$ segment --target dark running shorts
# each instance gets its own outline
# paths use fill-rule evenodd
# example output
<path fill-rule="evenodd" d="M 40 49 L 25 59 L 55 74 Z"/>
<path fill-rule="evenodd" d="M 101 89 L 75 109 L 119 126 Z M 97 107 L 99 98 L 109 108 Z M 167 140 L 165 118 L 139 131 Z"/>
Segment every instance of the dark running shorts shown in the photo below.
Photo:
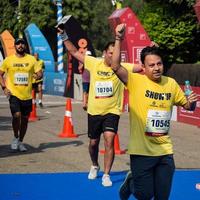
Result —
<path fill-rule="evenodd" d="M 115 114 L 109 113 L 107 114 L 102 116 L 100 115 L 92 115 L 88 114 L 88 137 L 92 139 L 96 139 L 100 137 L 101 133 L 105 132 L 106 131 L 110 131 L 116 133 L 117 133 L 118 129 L 118 125 L 120 116 Z"/>
<path fill-rule="evenodd" d="M 84 92 L 88 93 L 89 91 L 89 87 L 90 83 L 86 82 L 84 82 L 83 85 L 83 92 Z"/>
<path fill-rule="evenodd" d="M 17 96 L 12 96 L 12 94 L 9 99 L 10 107 L 10 108 L 12 115 L 17 112 L 22 112 L 20 113 L 24 116 L 28 116 L 32 110 L 32 99 L 28 100 L 21 100 L 16 97 Z"/>
<path fill-rule="evenodd" d="M 38 92 L 38 86 L 39 84 L 43 85 L 43 81 L 38 81 L 40 82 L 34 83 L 32 85 L 32 89 L 36 90 L 34 91 L 37 92 Z"/>

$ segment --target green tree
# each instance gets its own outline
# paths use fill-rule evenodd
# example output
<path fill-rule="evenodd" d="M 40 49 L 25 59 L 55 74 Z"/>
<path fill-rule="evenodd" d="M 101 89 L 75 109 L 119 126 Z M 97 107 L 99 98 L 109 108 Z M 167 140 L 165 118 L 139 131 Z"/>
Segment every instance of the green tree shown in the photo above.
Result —
<path fill-rule="evenodd" d="M 93 5 L 93 17 L 94 15 L 92 22 L 90 26 L 89 25 L 90 29 L 88 32 L 89 36 L 91 39 L 96 49 L 100 50 L 100 53 L 99 51 L 98 56 L 101 56 L 101 52 L 107 42 L 113 40 L 113 33 L 111 29 L 110 28 L 108 18 L 112 13 L 115 9 L 112 5 L 111 1 L 105 0 L 96 0 L 95 3 L 91 4 Z"/>
<path fill-rule="evenodd" d="M 199 57 L 200 50 L 199 45 L 199 27 L 197 24 L 197 20 L 193 8 L 184 2 L 178 4 L 174 2 L 170 4 L 168 0 L 162 1 L 146 1 L 143 6 L 139 13 L 139 17 L 141 21 L 149 35 L 151 39 L 159 44 L 165 55 L 165 59 L 169 64 L 174 63 L 194 63 L 198 61 Z"/>
<path fill-rule="evenodd" d="M 15 25 L 16 25 L 18 20 L 17 19 L 17 10 L 15 9 L 16 5 L 16 3 L 14 4 L 15 3 L 10 3 L 9 0 L 3 0 L 5 1 L 1 1 L 0 12 L 1 13 L 0 20 L 1 24 L 0 25 L 0 33 L 4 31 L 6 29 L 10 31 L 12 33 L 16 31 Z"/>

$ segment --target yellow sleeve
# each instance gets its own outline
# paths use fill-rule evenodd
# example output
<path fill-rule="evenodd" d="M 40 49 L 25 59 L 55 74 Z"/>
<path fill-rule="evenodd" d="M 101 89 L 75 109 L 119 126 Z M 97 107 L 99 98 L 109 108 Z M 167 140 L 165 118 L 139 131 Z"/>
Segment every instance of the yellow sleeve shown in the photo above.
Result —
<path fill-rule="evenodd" d="M 134 64 L 132 63 L 121 63 L 122 66 L 126 68 L 128 72 L 133 72 Z"/>
<path fill-rule="evenodd" d="M 96 57 L 86 55 L 84 61 L 84 65 L 85 69 L 88 69 L 86 70 L 91 71 L 94 67 L 95 64 L 97 60 L 97 58 L 94 58 Z"/>
<path fill-rule="evenodd" d="M 34 66 L 34 72 L 36 73 L 41 70 L 43 70 L 43 61 L 39 60 L 38 62 L 37 60 Z"/>

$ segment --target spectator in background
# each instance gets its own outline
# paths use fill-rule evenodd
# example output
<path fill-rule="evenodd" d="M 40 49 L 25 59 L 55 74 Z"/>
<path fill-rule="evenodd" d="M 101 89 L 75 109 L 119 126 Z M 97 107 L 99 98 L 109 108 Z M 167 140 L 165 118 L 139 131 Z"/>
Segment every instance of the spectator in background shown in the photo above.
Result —
<path fill-rule="evenodd" d="M 83 108 L 86 112 L 87 109 L 88 99 L 89 92 L 90 82 L 90 74 L 88 70 L 86 69 L 82 69 L 84 68 L 82 63 L 79 63 L 79 68 L 78 66 L 79 71 L 82 75 L 82 79 L 83 93 Z M 86 54 L 87 55 L 91 55 L 91 52 L 90 51 L 86 51 L 85 55 Z"/>

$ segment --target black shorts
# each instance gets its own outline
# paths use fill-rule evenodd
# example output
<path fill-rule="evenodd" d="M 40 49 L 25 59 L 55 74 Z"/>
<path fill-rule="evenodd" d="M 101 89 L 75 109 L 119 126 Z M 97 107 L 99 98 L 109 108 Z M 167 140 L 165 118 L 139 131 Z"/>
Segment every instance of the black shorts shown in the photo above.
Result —
<path fill-rule="evenodd" d="M 107 114 L 102 116 L 100 115 L 92 115 L 88 114 L 88 137 L 92 139 L 96 139 L 100 137 L 101 133 L 105 132 L 106 131 L 110 131 L 116 133 L 117 133 L 118 129 L 118 125 L 120 116 L 115 114 L 109 113 Z"/>
<path fill-rule="evenodd" d="M 88 93 L 89 93 L 89 87 L 90 83 L 86 82 L 83 82 L 83 92 Z"/>
<path fill-rule="evenodd" d="M 17 96 L 12 96 L 12 94 L 9 99 L 10 107 L 10 109 L 13 116 L 16 112 L 22 112 L 20 113 L 24 116 L 28 116 L 32 110 L 32 99 L 26 100 L 21 100 L 16 97 Z"/>
<path fill-rule="evenodd" d="M 33 83 L 32 85 L 32 89 L 34 89 L 36 93 L 37 91 L 38 93 L 38 85 L 42 85 L 43 83 L 42 79 L 41 81 L 37 82 L 38 83 Z"/>

